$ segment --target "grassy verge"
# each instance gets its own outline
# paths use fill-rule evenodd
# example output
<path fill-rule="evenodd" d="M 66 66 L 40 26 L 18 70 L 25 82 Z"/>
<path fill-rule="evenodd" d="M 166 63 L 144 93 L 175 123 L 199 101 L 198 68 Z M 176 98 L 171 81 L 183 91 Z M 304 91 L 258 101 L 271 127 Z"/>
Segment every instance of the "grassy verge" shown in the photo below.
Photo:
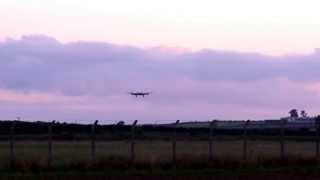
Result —
<path fill-rule="evenodd" d="M 261 158 L 255 161 L 247 161 L 232 159 L 215 159 L 209 162 L 203 159 L 193 160 L 190 159 L 178 160 L 174 163 L 170 162 L 134 162 L 134 163 L 127 159 L 120 157 L 115 157 L 102 159 L 98 159 L 94 161 L 74 161 L 70 163 L 62 164 L 56 164 L 49 167 L 43 162 L 35 159 L 26 161 L 15 161 L 11 167 L 8 163 L 0 169 L 0 173 L 4 172 L 13 173 L 32 173 L 36 174 L 41 173 L 49 173 L 54 172 L 56 173 L 77 172 L 81 173 L 104 172 L 115 174 L 119 173 L 121 175 L 127 173 L 152 173 L 159 172 L 163 173 L 190 172 L 194 173 L 198 172 L 239 172 L 244 171 L 242 172 L 270 171 L 268 170 L 276 171 L 277 169 L 281 170 L 296 170 L 294 169 L 303 170 L 316 170 L 320 169 L 318 160 L 314 158 L 304 158 L 291 156 L 286 159 L 271 158 L 267 159 Z"/>
<path fill-rule="evenodd" d="M 117 170 L 109 171 L 64 171 L 58 171 L 52 172 L 48 171 L 35 173 L 27 172 L 0 172 L 0 179 L 24 179 L 28 180 L 39 179 L 75 179 L 79 180 L 84 179 L 112 179 L 116 180 L 133 179 L 166 179 L 170 180 L 175 179 L 179 180 L 180 179 L 186 180 L 201 179 L 205 180 L 208 179 L 222 179 L 226 180 L 231 179 L 258 179 L 262 180 L 273 179 L 288 179 L 292 180 L 299 179 L 320 179 L 320 167 L 308 166 L 303 167 L 299 166 L 291 166 L 289 167 L 261 168 L 262 167 L 244 167 L 236 169 L 204 169 L 200 170 L 188 169 L 153 170 L 143 170 L 139 169 L 122 171 Z"/>

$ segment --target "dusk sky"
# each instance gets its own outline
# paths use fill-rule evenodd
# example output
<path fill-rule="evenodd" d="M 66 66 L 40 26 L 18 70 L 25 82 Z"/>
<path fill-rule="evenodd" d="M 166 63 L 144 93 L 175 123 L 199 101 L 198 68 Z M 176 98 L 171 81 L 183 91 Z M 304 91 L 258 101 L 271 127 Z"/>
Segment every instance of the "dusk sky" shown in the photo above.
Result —
<path fill-rule="evenodd" d="M 156 123 L 172 121 L 178 119 L 185 121 L 193 120 L 204 121 L 214 119 L 266 119 L 286 116 L 291 108 L 304 109 L 311 115 L 319 114 L 320 98 L 320 12 L 320 1 L 310 0 L 268 0 L 264 1 L 250 0 L 235 1 L 195 0 L 186 1 L 174 0 L 138 0 L 134 1 L 124 0 L 109 1 L 105 0 L 0 0 L 0 119 L 13 119 L 18 116 L 31 120 L 60 120 L 86 122 L 98 119 L 105 123 L 111 123 L 121 120 L 131 121 L 137 119 L 143 122 Z M 152 95 L 142 99 L 130 96 L 127 92 L 136 90 L 153 91 Z"/>

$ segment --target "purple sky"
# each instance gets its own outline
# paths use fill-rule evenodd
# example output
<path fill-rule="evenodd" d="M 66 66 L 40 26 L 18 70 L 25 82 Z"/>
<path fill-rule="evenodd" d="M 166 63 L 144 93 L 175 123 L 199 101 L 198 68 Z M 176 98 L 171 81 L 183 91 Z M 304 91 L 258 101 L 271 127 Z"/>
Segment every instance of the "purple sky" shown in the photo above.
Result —
<path fill-rule="evenodd" d="M 239 52 L 258 52 L 266 54 L 277 55 L 296 53 L 311 53 L 315 47 L 320 47 L 320 10 L 320 0 L 243 0 L 239 1 L 231 0 L 129 0 L 1 0 L 0 11 L 0 41 L 8 37 L 13 37 L 17 38 L 25 34 L 44 34 L 52 36 L 64 42 L 70 42 L 79 40 L 111 42 L 117 44 L 129 44 L 138 47 L 165 46 L 177 46 L 195 50 L 199 50 L 204 48 L 230 50 L 235 50 Z"/>
<path fill-rule="evenodd" d="M 10 119 L 20 116 L 24 119 L 34 119 L 45 120 L 58 119 L 81 122 L 99 119 L 106 123 L 122 120 L 132 121 L 138 119 L 144 122 L 164 122 L 178 119 L 185 120 L 236 119 L 259 119 L 276 118 L 287 115 L 290 108 L 304 109 L 311 115 L 317 114 L 320 103 L 320 52 L 315 51 L 311 54 L 286 56 L 268 56 L 263 54 L 216 50 L 186 51 L 161 47 L 157 48 L 142 48 L 98 42 L 83 42 L 61 43 L 53 38 L 41 35 L 29 35 L 17 40 L 9 39 L 0 43 L 0 113 L 2 119 Z M 136 90 L 153 91 L 152 95 L 143 99 L 131 97 L 127 92 Z"/>

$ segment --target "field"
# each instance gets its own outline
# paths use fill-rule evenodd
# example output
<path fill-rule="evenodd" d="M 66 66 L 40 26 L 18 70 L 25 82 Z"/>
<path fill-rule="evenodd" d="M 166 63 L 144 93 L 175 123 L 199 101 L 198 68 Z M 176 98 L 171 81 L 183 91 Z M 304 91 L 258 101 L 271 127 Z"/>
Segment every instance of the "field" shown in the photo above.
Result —
<path fill-rule="evenodd" d="M 209 153 L 209 148 L 208 141 L 177 141 L 176 152 L 176 163 L 172 164 L 172 142 L 163 140 L 137 140 L 135 144 L 135 162 L 134 166 L 130 160 L 131 145 L 130 141 L 96 141 L 96 154 L 94 162 L 91 158 L 91 141 L 86 140 L 76 141 L 53 141 L 52 152 L 52 166 L 49 170 L 47 166 L 48 150 L 48 141 L 15 141 L 14 148 L 14 152 L 16 159 L 13 167 L 10 167 L 10 146 L 9 141 L 0 141 L 0 175 L 1 179 L 92 179 L 105 179 L 102 177 L 114 177 L 110 179 L 166 179 L 186 177 L 190 179 L 210 179 L 210 177 L 215 177 L 215 179 L 256 179 L 282 178 L 299 179 L 303 177 L 309 177 L 306 179 L 316 179 L 320 176 L 318 162 L 315 158 L 315 143 L 311 141 L 285 141 L 286 160 L 280 160 L 280 145 L 279 141 L 264 140 L 247 140 L 247 161 L 243 160 L 243 140 L 233 140 L 224 140 L 214 141 L 213 148 L 214 161 L 208 161 Z"/>
<path fill-rule="evenodd" d="M 54 141 L 52 145 L 52 150 L 53 164 L 59 164 L 70 163 L 80 161 L 91 161 L 91 141 Z M 155 164 L 160 163 L 171 162 L 172 158 L 172 141 L 157 140 L 143 141 L 135 141 L 135 158 L 137 162 Z M 47 162 L 48 148 L 48 141 L 15 141 L 14 149 L 16 160 L 34 160 Z M 200 160 L 204 161 L 208 159 L 209 155 L 209 148 L 208 141 L 177 141 L 176 153 L 177 161 L 181 160 L 185 161 L 187 160 L 196 161 Z M 280 145 L 278 141 L 256 140 L 249 140 L 247 143 L 247 157 L 248 161 L 256 161 L 262 158 L 267 159 L 279 158 L 280 154 Z M 121 159 L 130 159 L 130 141 L 96 141 L 96 159 L 106 159 L 114 157 Z M 224 141 L 214 141 L 213 146 L 213 154 L 215 159 L 241 160 L 243 157 L 243 141 L 239 140 L 226 140 Z M 285 141 L 285 152 L 288 156 L 292 157 L 311 158 L 315 156 L 315 143 L 311 141 Z M 2 164 L 7 161 L 10 153 L 9 142 L 3 141 L 0 144 L 0 160 Z"/>
<path fill-rule="evenodd" d="M 170 177 L 181 177 L 192 179 L 211 179 L 212 176 L 216 179 L 265 179 L 276 178 L 281 179 L 307 176 L 310 179 L 320 177 L 320 162 L 316 152 L 316 142 L 319 138 L 317 133 L 302 129 L 281 131 L 280 129 L 269 129 L 261 130 L 251 129 L 247 131 L 240 129 L 235 130 L 217 129 L 212 133 L 208 128 L 196 129 L 144 126 L 138 127 L 133 130 L 132 126 L 104 125 L 96 127 L 96 132 L 92 131 L 93 125 L 55 124 L 51 132 L 49 124 L 45 123 L 16 122 L 14 130 L 11 122 L 2 122 L 0 138 L 0 179 L 22 179 L 50 179 L 103 179 L 107 178 L 112 179 L 173 179 Z M 212 138 L 212 158 L 209 158 L 209 142 Z M 51 155 L 49 157 L 49 143 L 52 138 Z M 133 138 L 135 143 L 133 149 L 132 142 Z M 176 147 L 173 143 L 176 138 Z M 282 145 L 280 139 L 284 141 Z"/>

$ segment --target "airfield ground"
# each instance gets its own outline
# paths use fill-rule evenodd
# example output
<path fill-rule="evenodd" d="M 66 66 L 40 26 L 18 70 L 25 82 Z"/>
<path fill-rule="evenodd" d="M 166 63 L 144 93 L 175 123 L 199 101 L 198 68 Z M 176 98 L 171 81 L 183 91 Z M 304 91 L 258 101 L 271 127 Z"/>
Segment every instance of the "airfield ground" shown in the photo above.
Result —
<path fill-rule="evenodd" d="M 91 161 L 91 156 L 90 141 L 54 141 L 52 147 L 52 164 L 57 165 L 70 164 L 70 163 Z M 137 163 L 144 163 L 157 165 L 159 163 L 170 163 L 172 159 L 172 145 L 171 141 L 157 141 L 151 140 L 149 141 L 136 141 L 135 146 L 135 158 Z M 14 147 L 16 161 L 31 161 L 35 160 L 40 163 L 46 164 L 48 152 L 48 143 L 45 141 L 16 141 Z M 177 141 L 177 147 L 176 151 L 177 161 L 201 161 L 206 162 L 209 156 L 208 145 L 208 141 Z M 249 140 L 247 146 L 247 157 L 248 161 L 253 162 L 263 159 L 278 159 L 280 155 L 279 151 L 280 147 L 279 142 L 275 141 L 259 140 Z M 126 160 L 130 159 L 130 141 L 114 141 L 102 142 L 98 141 L 96 144 L 96 159 L 112 159 Z M 242 160 L 243 156 L 243 141 L 239 140 L 230 140 L 226 141 L 215 141 L 213 144 L 213 154 L 215 159 L 226 160 Z M 305 158 L 315 158 L 315 143 L 311 141 L 285 141 L 285 152 L 288 157 Z M 5 141 L 6 142 L 0 142 L 0 165 L 5 165 L 9 160 L 10 154 L 9 143 Z"/>
<path fill-rule="evenodd" d="M 282 161 L 279 157 L 279 142 L 263 140 L 248 141 L 248 160 L 245 162 L 242 158 L 242 149 L 243 141 L 239 140 L 217 141 L 214 144 L 214 152 L 215 158 L 210 164 L 208 161 L 208 141 L 177 141 L 177 160 L 175 165 L 172 164 L 172 146 L 171 141 L 158 140 L 148 141 L 136 141 L 136 162 L 133 167 L 130 161 L 130 141 L 96 141 L 96 161 L 91 161 L 90 141 L 54 141 L 52 150 L 53 154 L 52 169 L 47 168 L 47 158 L 48 146 L 47 141 L 15 141 L 15 151 L 16 163 L 12 170 L 9 166 L 9 142 L 5 141 L 0 142 L 0 179 L 107 179 L 151 179 L 210 179 L 214 177 L 214 179 L 268 179 L 272 178 L 277 179 L 289 178 L 292 180 L 299 178 L 316 179 L 320 176 L 320 167 L 318 161 L 314 158 L 315 152 L 315 143 L 311 141 L 288 141 L 285 143 L 287 159 Z"/>

